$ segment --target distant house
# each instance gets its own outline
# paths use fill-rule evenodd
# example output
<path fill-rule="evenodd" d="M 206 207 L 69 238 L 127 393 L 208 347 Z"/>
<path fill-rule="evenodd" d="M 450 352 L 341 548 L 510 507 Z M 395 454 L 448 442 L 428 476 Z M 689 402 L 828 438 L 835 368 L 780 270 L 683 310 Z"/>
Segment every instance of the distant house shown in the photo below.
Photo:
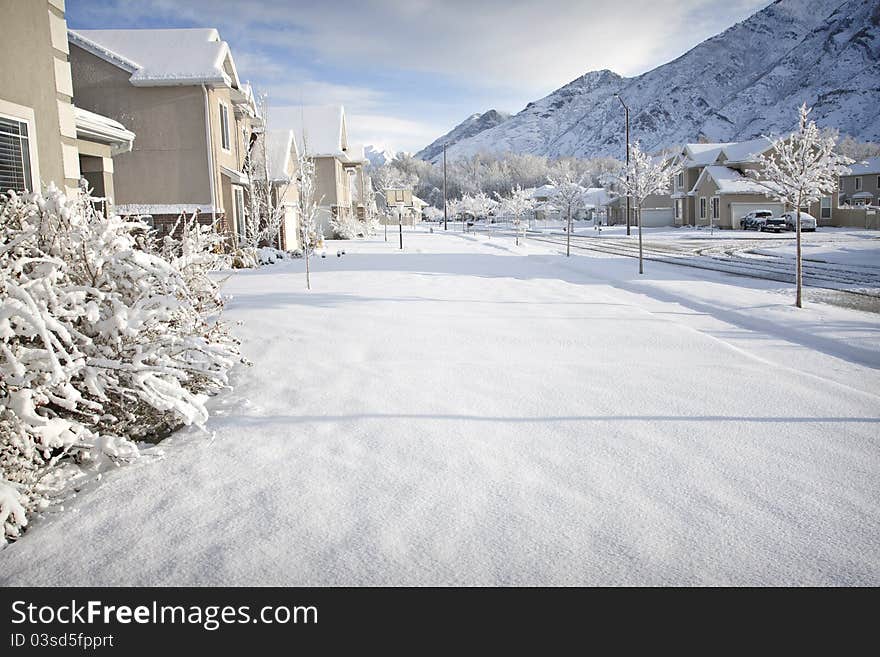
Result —
<path fill-rule="evenodd" d="M 874 157 L 850 165 L 850 174 L 840 177 L 839 190 L 839 206 L 850 206 L 880 205 L 880 157 Z"/>
<path fill-rule="evenodd" d="M 135 135 L 118 121 L 74 106 L 70 66 L 67 60 L 68 48 L 66 19 L 63 0 L 30 0 L 26 2 L 2 2 L 2 37 L 0 43 L 0 101 L 0 191 L 40 191 L 43 184 L 52 182 L 65 191 L 76 192 L 85 178 L 95 197 L 114 199 L 114 158 L 131 150 Z"/>
<path fill-rule="evenodd" d="M 363 152 L 353 154 L 348 140 L 346 119 L 344 107 L 336 105 L 322 106 L 308 106 L 300 108 L 295 112 L 295 124 L 294 131 L 298 149 L 315 163 L 316 183 L 316 198 L 320 200 L 319 226 L 325 237 L 334 237 L 330 222 L 333 217 L 353 217 L 352 200 L 352 186 L 348 172 L 356 173 L 356 166 L 363 158 Z"/>
<path fill-rule="evenodd" d="M 258 142 L 252 150 L 255 170 L 259 171 L 260 167 L 265 167 L 265 174 L 271 186 L 273 207 L 282 209 L 283 217 L 275 245 L 278 249 L 295 250 L 301 247 L 298 200 L 299 184 L 297 177 L 299 173 L 299 156 L 293 130 L 269 130 L 262 134 L 260 139 L 265 139 L 265 160 L 263 156 L 263 145 Z"/>
<path fill-rule="evenodd" d="M 241 234 L 244 223 L 246 177 L 241 170 L 256 128 L 260 124 L 251 90 L 239 80 L 229 46 L 214 29 L 118 29 L 68 31 L 74 98 L 78 107 L 107 116 L 130 127 L 139 136 L 131 151 L 115 159 L 115 193 L 120 213 L 150 215 L 161 233 L 173 224 L 181 212 L 200 212 L 201 219 L 232 235 Z"/>

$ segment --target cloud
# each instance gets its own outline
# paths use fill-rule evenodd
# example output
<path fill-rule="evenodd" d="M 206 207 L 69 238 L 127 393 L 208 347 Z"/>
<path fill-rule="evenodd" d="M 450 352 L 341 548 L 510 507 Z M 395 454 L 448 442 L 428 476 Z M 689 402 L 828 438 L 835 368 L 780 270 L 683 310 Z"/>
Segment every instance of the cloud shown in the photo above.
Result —
<path fill-rule="evenodd" d="M 514 111 L 590 70 L 607 68 L 631 77 L 667 61 L 767 4 L 769 0 L 558 0 L 540 3 L 529 0 L 344 0 L 318 3 L 311 0 L 186 0 L 70 0 L 67 13 L 73 27 L 165 27 L 216 26 L 231 45 L 241 76 L 268 91 L 271 105 L 279 107 L 321 103 L 345 104 L 352 117 L 359 117 L 373 126 L 367 133 L 384 127 L 406 140 L 422 139 L 425 130 L 434 130 L 420 145 L 427 143 L 472 112 L 494 107 Z M 418 145 L 410 140 L 403 148 L 414 149 Z"/>

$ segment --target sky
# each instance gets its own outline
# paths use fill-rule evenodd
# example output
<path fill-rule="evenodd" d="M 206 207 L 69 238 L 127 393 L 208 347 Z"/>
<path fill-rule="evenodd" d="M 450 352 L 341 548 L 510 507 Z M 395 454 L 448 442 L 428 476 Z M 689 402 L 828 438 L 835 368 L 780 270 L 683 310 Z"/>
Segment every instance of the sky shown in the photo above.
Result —
<path fill-rule="evenodd" d="M 66 0 L 67 24 L 73 29 L 215 27 L 230 45 L 240 77 L 268 96 L 270 127 L 281 128 L 301 105 L 344 104 L 350 139 L 394 151 L 418 151 L 471 114 L 492 108 L 513 113 L 589 71 L 608 68 L 624 76 L 635 76 L 673 59 L 709 37 L 720 32 L 769 4 L 769 0 L 524 0 L 247 0 Z"/>

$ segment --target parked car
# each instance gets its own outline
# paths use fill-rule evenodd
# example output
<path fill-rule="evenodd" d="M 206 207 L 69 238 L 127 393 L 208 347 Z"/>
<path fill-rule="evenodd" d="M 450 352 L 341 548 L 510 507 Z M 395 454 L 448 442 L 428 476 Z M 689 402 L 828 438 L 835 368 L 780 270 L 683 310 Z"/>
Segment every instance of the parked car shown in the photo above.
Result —
<path fill-rule="evenodd" d="M 766 231 L 781 232 L 787 230 L 787 222 L 784 216 L 775 217 L 771 216 L 771 217 L 762 219 L 758 224 L 758 230 L 762 232 Z"/>
<path fill-rule="evenodd" d="M 800 212 L 801 228 L 802 231 L 814 232 L 817 228 L 817 220 L 812 216 L 804 212 Z M 796 230 L 796 213 L 793 211 L 783 213 L 782 217 L 785 218 L 787 230 Z"/>
<path fill-rule="evenodd" d="M 745 230 L 759 230 L 759 224 L 765 220 L 771 218 L 773 213 L 768 210 L 755 210 L 750 212 L 740 219 L 740 227 Z"/>

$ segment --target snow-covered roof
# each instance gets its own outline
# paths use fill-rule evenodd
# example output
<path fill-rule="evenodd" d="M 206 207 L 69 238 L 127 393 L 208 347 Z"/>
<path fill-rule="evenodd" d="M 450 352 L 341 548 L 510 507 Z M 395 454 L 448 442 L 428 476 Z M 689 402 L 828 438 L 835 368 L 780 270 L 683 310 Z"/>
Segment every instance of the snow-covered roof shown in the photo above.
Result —
<path fill-rule="evenodd" d="M 74 106 L 73 110 L 77 136 L 82 139 L 95 141 L 109 145 L 113 155 L 130 151 L 136 134 L 125 128 L 121 123 L 102 115 Z"/>
<path fill-rule="evenodd" d="M 762 137 L 752 140 L 725 145 L 722 149 L 727 161 L 732 163 L 753 162 L 762 154 L 771 148 L 772 144 L 771 140 L 765 137 Z"/>
<path fill-rule="evenodd" d="M 850 165 L 850 173 L 846 175 L 863 175 L 880 174 L 880 157 L 870 157 L 861 162 L 858 162 Z"/>
<path fill-rule="evenodd" d="M 543 198 L 549 198 L 553 196 L 556 191 L 556 187 L 550 184 L 546 184 L 539 187 L 535 188 L 530 197 L 534 199 Z"/>
<path fill-rule="evenodd" d="M 863 192 L 858 192 L 853 194 L 850 198 L 859 199 L 873 199 L 873 194 L 869 192 L 861 191 Z"/>
<path fill-rule="evenodd" d="M 131 73 L 130 82 L 136 86 L 159 86 L 205 84 L 236 87 L 240 86 L 238 77 L 228 44 L 220 39 L 219 32 L 213 28 L 189 28 L 185 29 L 134 29 L 68 30 L 69 42 Z"/>
<path fill-rule="evenodd" d="M 754 179 L 746 176 L 735 170 L 725 166 L 712 165 L 704 168 L 691 191 L 690 194 L 694 194 L 708 175 L 716 184 L 720 194 L 767 194 L 767 188 Z"/>
<path fill-rule="evenodd" d="M 344 108 L 340 105 L 324 105 L 322 106 L 304 106 L 294 112 L 294 131 L 298 149 L 300 153 L 306 153 L 311 156 L 344 156 L 348 149 L 348 144 Z"/>
<path fill-rule="evenodd" d="M 297 156 L 297 148 L 294 137 L 294 131 L 290 129 L 283 130 L 269 130 L 264 137 L 266 141 L 266 153 L 268 160 L 268 171 L 269 179 L 274 182 L 281 182 L 288 181 L 291 159 Z M 254 158 L 256 166 L 262 166 L 262 149 L 258 143 L 254 148 Z"/>
<path fill-rule="evenodd" d="M 369 161 L 365 154 L 365 146 L 361 143 L 350 143 L 346 155 L 346 159 L 348 163 L 357 164 L 368 164 Z"/>
<path fill-rule="evenodd" d="M 427 206 L 429 204 L 413 194 L 412 197 L 413 207 L 418 208 Z"/>
<path fill-rule="evenodd" d="M 608 204 L 611 197 L 609 191 L 600 187 L 594 188 L 590 187 L 584 193 L 584 199 L 587 204 L 597 207 Z"/>
<path fill-rule="evenodd" d="M 688 167 L 707 166 L 715 163 L 725 147 L 732 145 L 729 143 L 696 143 L 692 144 L 686 144 L 684 150 L 684 166 Z"/>

